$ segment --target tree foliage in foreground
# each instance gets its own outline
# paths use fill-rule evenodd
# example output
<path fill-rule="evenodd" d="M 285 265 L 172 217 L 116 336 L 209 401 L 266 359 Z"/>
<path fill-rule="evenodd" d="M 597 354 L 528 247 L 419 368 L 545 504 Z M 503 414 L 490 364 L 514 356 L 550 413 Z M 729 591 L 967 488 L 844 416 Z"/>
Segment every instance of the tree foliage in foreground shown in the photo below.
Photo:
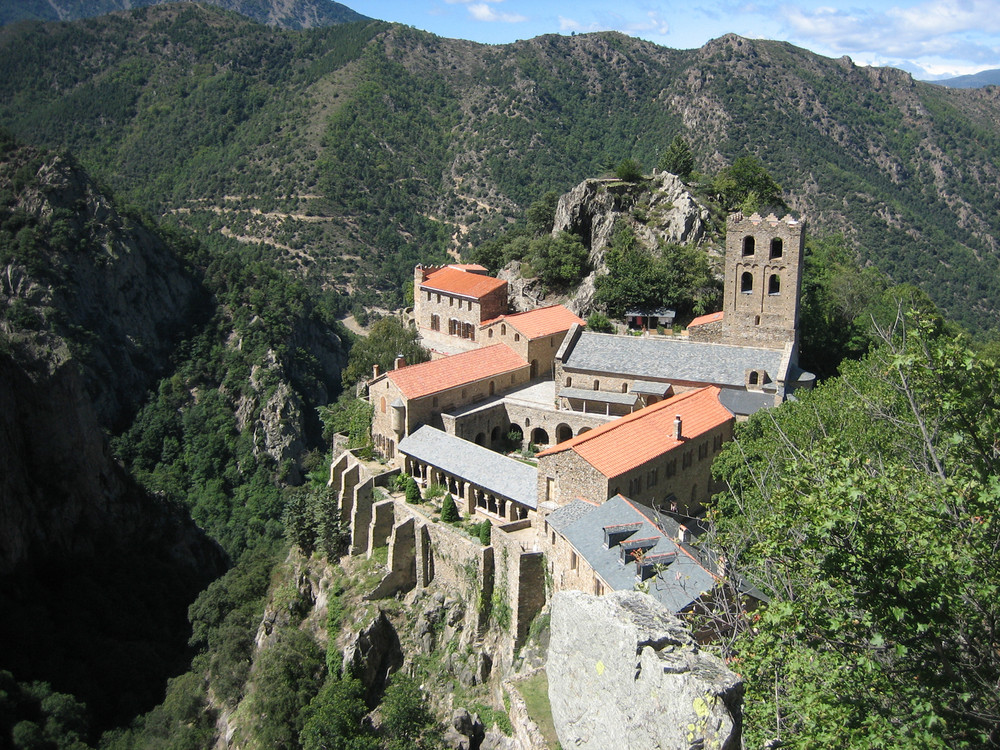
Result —
<path fill-rule="evenodd" d="M 934 319 L 916 317 L 886 333 L 882 346 L 800 401 L 758 414 L 743 426 L 713 468 L 731 489 L 716 498 L 717 541 L 730 567 L 770 596 L 770 605 L 741 620 L 730 651 L 734 666 L 747 680 L 745 712 L 748 747 L 776 737 L 790 747 L 980 747 L 1000 744 L 1000 631 L 1000 577 L 994 564 L 1000 541 L 1000 367 L 960 341 L 946 337 Z"/>

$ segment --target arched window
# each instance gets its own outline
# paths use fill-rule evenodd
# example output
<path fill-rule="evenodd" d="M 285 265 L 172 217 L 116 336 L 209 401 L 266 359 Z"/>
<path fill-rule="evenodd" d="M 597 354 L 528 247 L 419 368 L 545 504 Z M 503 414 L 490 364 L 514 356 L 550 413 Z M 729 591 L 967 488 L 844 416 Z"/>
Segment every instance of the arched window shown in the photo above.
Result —
<path fill-rule="evenodd" d="M 593 385 L 593 390 L 595 391 L 599 391 L 599 380 L 595 378 Z"/>
<path fill-rule="evenodd" d="M 783 254 L 783 242 L 781 238 L 774 238 L 771 240 L 770 251 L 770 259 L 782 258 Z"/>
<path fill-rule="evenodd" d="M 488 337 L 491 338 L 493 337 L 494 331 L 491 327 L 488 332 Z"/>
<path fill-rule="evenodd" d="M 489 383 L 489 395 L 494 395 L 495 389 L 495 385 L 494 381 L 491 380 Z"/>
<path fill-rule="evenodd" d="M 749 385 L 759 385 L 759 373 L 756 371 L 751 371 L 749 374 L 748 381 Z"/>
<path fill-rule="evenodd" d="M 752 256 L 755 252 L 755 238 L 749 235 L 744 237 L 742 247 L 742 256 Z"/>
<path fill-rule="evenodd" d="M 572 380 L 571 376 L 567 376 L 565 380 L 565 387 L 571 387 L 572 385 Z"/>
<path fill-rule="evenodd" d="M 769 277 L 768 290 L 768 295 L 775 295 L 780 294 L 780 277 L 776 274 L 774 274 Z"/>
<path fill-rule="evenodd" d="M 744 272 L 741 277 L 741 284 L 740 289 L 742 293 L 748 294 L 753 291 L 753 275 L 749 272 Z"/>
<path fill-rule="evenodd" d="M 622 383 L 621 388 L 621 392 L 623 393 L 627 393 L 628 391 L 628 383 L 626 382 L 627 383 Z"/>
<path fill-rule="evenodd" d="M 504 324 L 502 324 L 500 334 L 501 332 L 501 336 L 505 336 L 506 334 L 506 325 Z"/>
<path fill-rule="evenodd" d="M 519 333 L 515 333 L 514 336 L 514 340 L 515 342 L 519 342 L 520 340 L 520 335 Z"/>

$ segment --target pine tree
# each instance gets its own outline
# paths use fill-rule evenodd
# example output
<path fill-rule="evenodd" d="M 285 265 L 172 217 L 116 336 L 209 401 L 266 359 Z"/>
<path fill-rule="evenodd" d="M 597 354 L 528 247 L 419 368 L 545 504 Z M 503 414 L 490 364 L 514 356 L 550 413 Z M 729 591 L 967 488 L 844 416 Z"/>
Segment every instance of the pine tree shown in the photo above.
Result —
<path fill-rule="evenodd" d="M 694 167 L 694 157 L 688 144 L 681 136 L 677 134 L 671 143 L 668 149 L 659 162 L 659 169 L 676 175 L 685 181 L 689 178 Z"/>
<path fill-rule="evenodd" d="M 456 523 L 461 519 L 455 502 L 451 494 L 447 493 L 442 501 L 441 520 L 448 523 Z"/>
<path fill-rule="evenodd" d="M 420 491 L 413 477 L 412 476 L 407 478 L 405 493 L 406 501 L 410 503 L 417 503 L 421 502 L 421 496 Z"/>

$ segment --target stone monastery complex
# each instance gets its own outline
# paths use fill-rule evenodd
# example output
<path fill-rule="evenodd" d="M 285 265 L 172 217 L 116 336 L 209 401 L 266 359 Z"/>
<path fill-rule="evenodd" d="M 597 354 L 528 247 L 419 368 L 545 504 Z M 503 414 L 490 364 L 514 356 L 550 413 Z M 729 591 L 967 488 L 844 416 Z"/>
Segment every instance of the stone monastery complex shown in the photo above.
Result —
<path fill-rule="evenodd" d="M 681 335 L 614 335 L 586 331 L 585 322 L 561 305 L 509 313 L 506 281 L 488 276 L 484 267 L 460 264 L 414 270 L 414 317 L 419 334 L 435 358 L 410 367 L 400 358 L 391 372 L 374 371 L 368 387 L 375 447 L 394 469 L 379 477 L 366 477 L 351 454 L 339 456 L 331 469 L 331 483 L 340 491 L 342 515 L 351 527 L 353 553 L 390 543 L 389 573 L 380 587 L 382 595 L 421 586 L 442 575 L 482 593 L 500 588 L 511 610 L 513 645 L 521 645 L 530 623 L 553 591 L 572 589 L 598 594 L 641 586 L 675 613 L 691 610 L 716 587 L 719 563 L 692 543 L 699 511 L 717 489 L 710 473 L 712 459 L 732 436 L 735 421 L 781 402 L 814 380 L 797 366 L 799 304 L 805 224 L 794 219 L 734 214 L 728 218 L 723 311 L 695 319 Z M 379 502 L 373 489 L 401 470 L 425 487 L 439 485 L 453 495 L 463 518 L 478 517 L 492 522 L 491 545 L 462 552 L 455 532 L 431 521 L 414 506 L 388 500 Z M 536 449 L 535 464 L 506 455 L 522 443 Z M 460 580 L 471 565 L 478 581 Z"/>

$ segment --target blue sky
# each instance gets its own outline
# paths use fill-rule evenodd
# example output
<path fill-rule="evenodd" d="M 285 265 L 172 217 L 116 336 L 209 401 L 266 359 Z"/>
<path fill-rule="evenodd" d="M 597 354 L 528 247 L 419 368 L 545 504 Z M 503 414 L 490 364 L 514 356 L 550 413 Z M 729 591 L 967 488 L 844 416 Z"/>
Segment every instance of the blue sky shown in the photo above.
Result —
<path fill-rule="evenodd" d="M 707 40 L 732 32 L 748 37 L 782 40 L 830 57 L 850 56 L 856 64 L 900 67 L 923 80 L 967 74 L 1000 67 L 1000 0 L 901 0 L 832 5 L 810 0 L 793 4 L 758 2 L 727 3 L 716 0 L 693 0 L 687 3 L 634 0 L 387 0 L 340 0 L 353 9 L 370 17 L 410 25 L 442 36 L 491 43 L 506 43 L 543 34 L 616 30 L 676 49 L 700 48 Z"/>

